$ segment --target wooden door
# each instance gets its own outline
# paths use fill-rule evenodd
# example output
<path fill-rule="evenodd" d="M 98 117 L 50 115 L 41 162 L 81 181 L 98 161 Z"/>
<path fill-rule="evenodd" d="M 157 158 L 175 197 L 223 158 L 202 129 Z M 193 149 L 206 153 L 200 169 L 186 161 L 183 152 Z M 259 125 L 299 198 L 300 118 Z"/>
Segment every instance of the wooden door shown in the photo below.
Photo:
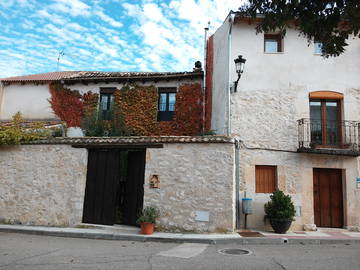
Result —
<path fill-rule="evenodd" d="M 313 171 L 314 182 L 314 186 L 313 190 L 314 194 L 314 214 L 315 224 L 319 227 L 326 227 L 343 228 L 343 203 L 342 180 L 342 171 L 339 169 L 323 169 L 315 168 Z"/>
<path fill-rule="evenodd" d="M 125 193 L 123 213 L 123 224 L 128 225 L 136 225 L 136 220 L 143 207 L 144 186 L 145 161 L 146 151 L 128 151 L 128 160 L 127 177 L 125 189 Z"/>
<path fill-rule="evenodd" d="M 88 149 L 88 165 L 87 178 L 84 202 L 83 218 L 83 222 L 87 223 L 98 224 L 113 225 L 115 216 L 116 185 L 119 180 L 119 175 L 120 155 L 118 150 L 110 149 Z"/>

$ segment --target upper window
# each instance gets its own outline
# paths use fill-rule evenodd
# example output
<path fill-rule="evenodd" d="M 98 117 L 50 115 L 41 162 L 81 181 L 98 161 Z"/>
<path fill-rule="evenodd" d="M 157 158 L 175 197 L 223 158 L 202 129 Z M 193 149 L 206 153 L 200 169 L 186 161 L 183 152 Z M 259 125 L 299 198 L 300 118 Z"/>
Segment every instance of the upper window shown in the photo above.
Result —
<path fill-rule="evenodd" d="M 314 44 L 314 54 L 322 54 L 322 48 L 323 46 L 321 42 L 319 42 L 315 41 Z"/>
<path fill-rule="evenodd" d="M 159 91 L 158 108 L 158 115 L 157 117 L 158 121 L 172 121 L 173 119 L 173 115 L 175 110 L 176 98 L 176 87 L 161 87 L 157 90 Z"/>
<path fill-rule="evenodd" d="M 264 34 L 264 52 L 267 53 L 276 53 L 283 52 L 282 43 L 282 38 L 280 34 Z"/>
<path fill-rule="evenodd" d="M 113 95 L 116 88 L 101 88 L 100 91 L 100 108 L 103 120 L 111 120 L 112 118 L 112 112 L 114 99 L 114 95 Z"/>
<path fill-rule="evenodd" d="M 341 124 L 342 116 L 342 106 L 343 94 L 335 92 L 329 91 L 318 91 L 309 93 L 310 103 L 310 122 L 311 142 L 313 145 L 330 146 L 338 145 L 342 140 Z"/>
<path fill-rule="evenodd" d="M 275 191 L 276 189 L 277 167 L 275 166 L 260 165 L 256 165 L 255 168 L 256 181 L 255 185 L 255 192 L 258 193 L 271 193 Z"/>

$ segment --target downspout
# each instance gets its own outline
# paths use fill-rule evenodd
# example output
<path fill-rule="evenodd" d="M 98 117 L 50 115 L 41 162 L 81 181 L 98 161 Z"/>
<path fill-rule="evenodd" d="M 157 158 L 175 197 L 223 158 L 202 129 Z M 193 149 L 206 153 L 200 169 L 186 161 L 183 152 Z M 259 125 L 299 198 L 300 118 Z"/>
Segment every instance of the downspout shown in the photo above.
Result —
<path fill-rule="evenodd" d="M 231 52 L 232 46 L 232 27 L 234 22 L 235 16 L 235 12 L 231 11 L 229 21 L 230 24 L 228 38 L 228 77 L 227 100 L 227 106 L 228 104 L 227 113 L 227 136 L 231 136 L 231 90 L 232 86 L 231 75 L 232 61 L 231 56 L 232 56 Z M 241 213 L 240 202 L 240 168 L 239 164 L 240 160 L 240 151 L 241 145 L 239 139 L 235 138 L 235 209 L 236 221 L 235 225 L 237 230 L 241 229 L 240 228 L 240 217 Z"/>
<path fill-rule="evenodd" d="M 2 81 L 0 81 L 0 121 L 2 118 L 2 113 L 4 102 L 3 98 L 4 96 L 4 85 Z"/>
<path fill-rule="evenodd" d="M 206 95 L 207 87 L 206 83 L 207 69 L 207 36 L 210 24 L 210 22 L 208 22 L 208 26 L 204 28 L 204 65 L 203 85 L 203 95 L 202 114 L 202 131 L 203 135 L 205 131 L 206 119 Z"/>
<path fill-rule="evenodd" d="M 231 11 L 230 12 L 229 22 L 230 24 L 228 38 L 228 80 L 227 99 L 228 106 L 227 111 L 227 136 L 230 136 L 231 134 L 231 86 L 232 88 L 231 79 L 231 74 L 232 60 L 230 59 L 232 55 L 231 52 L 231 48 L 232 48 L 231 44 L 232 28 L 234 21 L 235 16 L 235 12 Z"/>
<path fill-rule="evenodd" d="M 235 206 L 236 212 L 236 228 L 238 231 L 241 227 L 240 226 L 240 217 L 241 213 L 240 202 L 240 168 L 239 164 L 240 160 L 240 154 L 241 142 L 239 139 L 235 138 L 235 189 L 236 193 L 235 191 L 236 208 Z"/>

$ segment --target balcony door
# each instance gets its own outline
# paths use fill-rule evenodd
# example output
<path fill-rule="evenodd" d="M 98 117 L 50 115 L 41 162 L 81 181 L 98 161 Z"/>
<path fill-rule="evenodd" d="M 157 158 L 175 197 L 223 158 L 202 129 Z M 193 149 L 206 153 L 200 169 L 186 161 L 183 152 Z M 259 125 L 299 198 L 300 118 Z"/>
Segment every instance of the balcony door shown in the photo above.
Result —
<path fill-rule="evenodd" d="M 337 146 L 341 144 L 341 104 L 340 100 L 322 99 L 310 99 L 310 113 L 311 143 L 318 146 Z"/>

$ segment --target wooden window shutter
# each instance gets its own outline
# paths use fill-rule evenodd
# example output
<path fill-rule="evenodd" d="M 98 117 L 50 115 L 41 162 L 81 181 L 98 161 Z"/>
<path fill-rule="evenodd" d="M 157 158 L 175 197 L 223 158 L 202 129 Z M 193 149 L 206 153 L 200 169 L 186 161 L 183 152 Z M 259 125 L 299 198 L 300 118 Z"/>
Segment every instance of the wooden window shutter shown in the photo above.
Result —
<path fill-rule="evenodd" d="M 256 188 L 255 192 L 258 193 L 271 193 L 275 191 L 276 189 L 276 166 L 257 165 L 255 168 L 256 182 Z"/>

